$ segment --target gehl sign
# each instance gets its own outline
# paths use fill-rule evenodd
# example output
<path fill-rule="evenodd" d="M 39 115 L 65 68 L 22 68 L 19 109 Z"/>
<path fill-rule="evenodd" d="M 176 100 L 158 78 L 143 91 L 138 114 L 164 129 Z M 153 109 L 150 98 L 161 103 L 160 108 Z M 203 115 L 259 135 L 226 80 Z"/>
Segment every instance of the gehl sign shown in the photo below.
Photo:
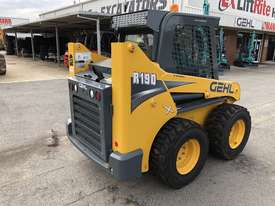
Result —
<path fill-rule="evenodd" d="M 254 23 L 252 19 L 249 19 L 241 17 L 237 17 L 235 20 L 235 26 L 244 28 L 248 28 L 253 29 L 255 28 Z"/>
<path fill-rule="evenodd" d="M 112 14 L 116 14 L 129 13 L 137 11 L 149 9 L 156 10 L 163 10 L 167 9 L 168 4 L 168 0 L 130 0 L 132 1 L 127 1 L 119 3 L 108 5 L 101 7 L 101 12 L 103 13 Z"/>

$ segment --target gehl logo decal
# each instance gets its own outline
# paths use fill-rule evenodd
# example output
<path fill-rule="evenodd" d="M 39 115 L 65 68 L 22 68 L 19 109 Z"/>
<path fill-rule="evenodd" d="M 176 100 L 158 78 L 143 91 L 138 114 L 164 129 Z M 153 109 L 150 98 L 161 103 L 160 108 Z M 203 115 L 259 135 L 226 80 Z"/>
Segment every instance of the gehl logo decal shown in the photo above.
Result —
<path fill-rule="evenodd" d="M 210 90 L 213 92 L 225 93 L 232 94 L 234 93 L 233 88 L 232 90 L 233 85 L 228 83 L 216 82 L 212 82 L 210 86 Z"/>
<path fill-rule="evenodd" d="M 133 84 L 140 85 L 145 85 L 156 86 L 157 82 L 157 78 L 156 74 L 148 73 L 138 72 L 134 72 L 133 75 Z"/>

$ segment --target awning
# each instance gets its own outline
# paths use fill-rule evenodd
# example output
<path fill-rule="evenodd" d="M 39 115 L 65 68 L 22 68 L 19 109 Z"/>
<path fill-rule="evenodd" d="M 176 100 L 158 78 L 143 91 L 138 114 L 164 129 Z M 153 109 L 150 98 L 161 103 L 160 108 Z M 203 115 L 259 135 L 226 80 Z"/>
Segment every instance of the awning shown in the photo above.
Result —
<path fill-rule="evenodd" d="M 30 33 L 31 30 L 33 33 L 42 33 L 53 32 L 54 28 L 58 27 L 60 31 L 71 32 L 75 30 L 96 30 L 96 21 L 89 20 L 91 19 L 95 19 L 100 20 L 100 24 L 101 30 L 109 30 L 110 28 L 111 19 L 111 15 L 99 13 L 100 12 L 91 12 L 79 11 L 81 12 L 76 12 L 69 14 L 56 17 L 55 18 L 36 21 L 31 22 L 26 24 L 22 24 L 10 27 L 4 28 L 5 32 L 12 33 L 10 32 L 29 33 Z"/>

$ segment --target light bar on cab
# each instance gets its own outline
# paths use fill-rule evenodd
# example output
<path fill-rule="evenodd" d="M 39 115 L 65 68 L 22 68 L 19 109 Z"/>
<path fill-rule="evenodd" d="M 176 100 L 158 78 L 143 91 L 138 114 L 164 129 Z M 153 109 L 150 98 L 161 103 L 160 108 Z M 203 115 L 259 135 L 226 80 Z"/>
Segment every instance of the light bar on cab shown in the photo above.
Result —
<path fill-rule="evenodd" d="M 147 23 L 148 11 L 142 11 L 144 12 L 139 12 L 128 14 L 121 15 L 117 16 L 114 16 L 113 19 L 112 27 L 115 29 L 126 27 L 135 26 L 140 26 L 147 25 Z"/>

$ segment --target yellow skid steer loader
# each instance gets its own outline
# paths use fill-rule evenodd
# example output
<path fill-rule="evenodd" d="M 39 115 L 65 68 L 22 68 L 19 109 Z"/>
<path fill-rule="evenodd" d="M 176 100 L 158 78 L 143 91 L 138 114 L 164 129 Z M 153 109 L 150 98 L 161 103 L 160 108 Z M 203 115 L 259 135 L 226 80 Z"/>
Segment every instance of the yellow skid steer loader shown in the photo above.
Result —
<path fill-rule="evenodd" d="M 243 150 L 249 138 L 251 126 L 251 120 L 248 110 L 235 104 L 240 98 L 240 85 L 235 82 L 218 80 L 216 60 L 216 48 L 215 31 L 219 22 L 219 18 L 162 11 L 142 11 L 114 16 L 112 20 L 112 26 L 119 36 L 119 42 L 112 44 L 111 58 L 88 57 L 90 61 L 79 62 L 72 60 L 71 65 L 71 77 L 69 82 L 71 117 L 67 125 L 68 137 L 75 146 L 86 155 L 104 168 L 115 177 L 121 180 L 126 180 L 138 177 L 149 171 L 157 175 L 163 182 L 176 189 L 183 187 L 195 179 L 201 171 L 206 161 L 209 151 L 226 160 L 231 160 L 237 157 Z M 88 50 L 82 45 L 77 43 L 69 43 L 69 56 L 84 55 L 78 59 L 86 59 Z M 82 69 L 78 67 L 80 62 Z"/>

